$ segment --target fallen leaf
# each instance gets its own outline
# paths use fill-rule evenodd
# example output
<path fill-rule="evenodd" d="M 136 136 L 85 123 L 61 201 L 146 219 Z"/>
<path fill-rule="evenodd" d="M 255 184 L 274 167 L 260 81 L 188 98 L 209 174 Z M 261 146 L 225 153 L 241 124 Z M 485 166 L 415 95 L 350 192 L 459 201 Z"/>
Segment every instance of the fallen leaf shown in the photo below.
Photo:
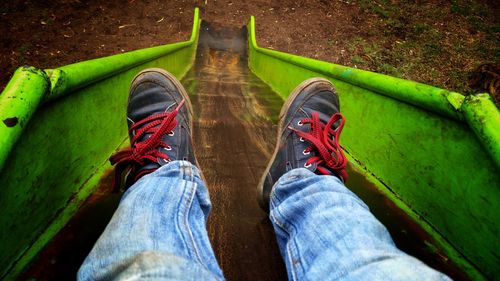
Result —
<path fill-rule="evenodd" d="M 126 25 L 122 25 L 117 28 L 121 29 L 126 27 L 135 26 L 135 24 L 134 24 L 124 24 Z"/>

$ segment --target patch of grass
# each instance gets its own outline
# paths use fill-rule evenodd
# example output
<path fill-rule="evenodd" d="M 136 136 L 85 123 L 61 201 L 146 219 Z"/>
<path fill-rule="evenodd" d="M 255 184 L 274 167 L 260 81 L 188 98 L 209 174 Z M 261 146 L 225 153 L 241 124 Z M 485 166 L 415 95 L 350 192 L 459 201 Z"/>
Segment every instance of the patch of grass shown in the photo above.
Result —
<path fill-rule="evenodd" d="M 499 49 L 497 46 L 499 45 L 493 46 L 493 47 L 478 41 L 470 45 L 471 52 L 477 57 L 482 60 L 491 60 L 492 57 L 497 62 L 500 57 Z"/>
<path fill-rule="evenodd" d="M 415 46 L 414 41 L 407 41 L 401 42 L 397 41 L 400 43 L 395 43 L 392 49 L 386 51 L 386 56 L 393 64 L 396 63 L 403 63 L 408 60 L 411 56 L 415 56 L 415 51 L 418 47 L 419 46 Z"/>
<path fill-rule="evenodd" d="M 488 29 L 488 33 L 494 34 L 499 33 L 500 33 L 500 24 L 496 24 L 494 25 Z"/>
<path fill-rule="evenodd" d="M 359 48 L 365 43 L 364 39 L 360 37 L 354 37 L 348 42 L 347 47 L 347 51 L 351 53 L 356 53 L 358 49 Z"/>
<path fill-rule="evenodd" d="M 457 70 L 451 70 L 448 76 L 449 78 L 448 84 L 453 85 L 453 89 L 456 91 L 466 94 L 468 94 L 472 93 L 472 91 L 469 87 L 468 85 L 469 77 L 470 74 L 468 72 Z"/>
<path fill-rule="evenodd" d="M 352 64 L 353 62 L 355 66 L 361 66 L 366 65 L 366 60 L 361 57 L 357 55 L 353 56 L 351 60 L 352 60 Z"/>
<path fill-rule="evenodd" d="M 459 53 L 463 53 L 467 51 L 467 49 L 466 45 L 462 42 L 457 42 L 457 43 L 453 45 L 453 48 L 455 52 Z"/>
<path fill-rule="evenodd" d="M 483 32 L 490 33 L 494 28 L 491 23 L 485 20 L 491 13 L 495 13 L 495 11 L 492 11 L 491 8 L 484 4 L 474 0 L 451 0 L 451 12 L 463 16 L 469 25 L 470 30 L 474 33 L 477 32 Z"/>
<path fill-rule="evenodd" d="M 357 66 L 362 66 L 367 64 L 367 62 L 363 57 L 356 55 L 354 55 L 351 59 L 352 63 L 356 65 Z"/>
<path fill-rule="evenodd" d="M 471 16 L 467 18 L 467 22 L 469 23 L 470 28 L 474 31 L 488 32 L 489 29 L 487 25 L 481 17 L 473 16 Z"/>
<path fill-rule="evenodd" d="M 429 77 L 433 79 L 431 80 L 430 81 L 437 79 L 438 79 L 441 74 L 437 69 L 433 68 L 429 68 L 427 69 L 428 75 Z"/>
<path fill-rule="evenodd" d="M 434 41 L 438 41 L 443 39 L 444 37 L 443 32 L 441 30 L 434 28 L 430 30 L 427 35 L 428 35 L 430 40 Z"/>
<path fill-rule="evenodd" d="M 365 10 L 376 14 L 383 18 L 390 18 L 392 15 L 394 11 L 393 6 L 392 6 L 390 1 L 386 0 L 372 1 L 374 0 L 360 0 L 359 3 L 361 7 Z"/>
<path fill-rule="evenodd" d="M 378 56 L 379 52 L 380 54 L 381 47 L 376 43 L 366 43 L 362 45 L 364 53 L 371 56 Z"/>
<path fill-rule="evenodd" d="M 381 46 L 376 43 L 370 43 L 366 42 L 363 38 L 359 37 L 355 37 L 347 44 L 347 49 L 353 56 L 353 63 L 354 61 L 354 57 L 358 57 L 355 60 L 359 63 L 363 62 L 366 63 L 371 59 L 372 60 L 380 56 L 381 50 Z M 365 60 L 364 56 L 368 57 Z"/>
<path fill-rule="evenodd" d="M 378 72 L 400 78 L 402 77 L 402 73 L 395 67 L 391 65 L 386 63 L 383 63 L 379 65 L 378 69 L 377 73 Z"/>
<path fill-rule="evenodd" d="M 385 23 L 388 29 L 386 30 L 400 36 L 406 34 L 407 26 L 400 18 L 390 18 L 386 20 Z"/>
<path fill-rule="evenodd" d="M 363 31 L 361 37 L 353 38 L 348 42 L 346 49 L 350 54 L 352 63 L 363 68 L 397 77 L 413 80 L 464 93 L 469 92 L 468 83 L 470 74 L 478 65 L 486 63 L 500 64 L 500 27 L 494 7 L 488 2 L 477 0 L 415 1 L 368 0 L 358 0 L 361 9 L 372 17 L 371 25 Z"/>
<path fill-rule="evenodd" d="M 468 8 L 465 4 L 463 0 L 451 0 L 451 6 L 450 11 L 453 13 L 459 14 L 463 16 L 468 16 L 470 13 L 470 8 Z"/>
<path fill-rule="evenodd" d="M 500 64 L 500 48 L 496 47 L 492 52 L 493 52 L 494 61 L 492 61 L 496 64 Z"/>
<path fill-rule="evenodd" d="M 436 42 L 428 42 L 430 43 L 425 43 L 423 46 L 422 51 L 424 58 L 425 59 L 432 60 L 442 55 L 443 53 L 443 49 L 442 45 Z"/>
<path fill-rule="evenodd" d="M 418 22 L 414 24 L 412 28 L 412 32 L 416 35 L 422 34 L 422 33 L 426 32 L 432 28 L 426 23 L 420 22 Z"/>

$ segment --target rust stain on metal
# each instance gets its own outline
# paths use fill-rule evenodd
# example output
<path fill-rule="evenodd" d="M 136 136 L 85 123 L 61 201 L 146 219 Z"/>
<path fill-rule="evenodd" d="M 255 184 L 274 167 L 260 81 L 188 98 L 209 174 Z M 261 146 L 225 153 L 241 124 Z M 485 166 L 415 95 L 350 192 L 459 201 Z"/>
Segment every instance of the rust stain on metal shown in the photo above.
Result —
<path fill-rule="evenodd" d="M 98 238 L 106 226 L 118 205 L 120 198 L 120 194 L 109 192 L 113 178 L 113 174 L 109 170 L 102 179 L 97 189 L 85 202 L 71 219 L 47 245 L 38 255 L 32 263 L 21 276 L 18 280 L 71 280 L 75 278 L 76 273 Z"/>

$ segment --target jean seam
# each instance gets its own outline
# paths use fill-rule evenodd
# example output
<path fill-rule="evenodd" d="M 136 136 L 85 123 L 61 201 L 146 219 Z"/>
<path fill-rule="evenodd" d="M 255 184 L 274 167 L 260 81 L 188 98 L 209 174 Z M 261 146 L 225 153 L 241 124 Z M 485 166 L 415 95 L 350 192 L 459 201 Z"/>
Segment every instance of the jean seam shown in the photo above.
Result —
<path fill-rule="evenodd" d="M 277 215 L 270 215 L 276 225 L 285 232 L 288 237 L 289 244 L 287 242 L 286 250 L 290 265 L 290 269 L 292 273 L 292 277 L 294 281 L 299 280 L 298 275 L 298 267 L 300 267 L 304 273 L 304 269 L 302 263 L 302 259 L 300 255 L 300 252 L 296 243 L 295 239 L 292 239 L 291 231 L 285 226 L 288 225 L 296 231 L 296 227 L 291 223 L 284 219 L 282 214 L 279 211 L 277 207 L 274 211 Z M 281 217 L 287 224 L 283 223 L 277 217 Z M 295 263 L 293 257 L 296 257 L 299 263 Z"/>
<path fill-rule="evenodd" d="M 195 185 L 197 184 L 192 181 L 193 177 L 192 173 L 190 173 L 190 180 L 185 179 L 185 174 L 183 170 L 184 169 L 180 169 L 182 180 L 186 181 L 182 198 L 186 197 L 187 199 L 185 203 L 183 198 L 180 203 L 182 208 L 177 217 L 178 221 L 178 224 L 183 226 L 183 230 L 181 228 L 181 233 L 183 233 L 181 236 L 184 243 L 188 251 L 191 258 L 195 258 L 203 267 L 210 271 L 206 264 L 203 261 L 193 236 L 192 230 L 189 226 L 189 214 L 192 207 L 193 200 L 195 196 L 196 190 Z M 187 233 L 188 238 L 184 236 L 184 229 Z M 192 188 L 188 187 L 189 183 L 192 183 Z M 193 252 L 195 256 L 191 256 Z M 193 170 L 190 168 L 191 172 Z"/>
<path fill-rule="evenodd" d="M 271 210 L 282 203 L 282 201 L 276 194 L 276 190 L 278 187 L 278 185 L 281 185 L 279 181 L 275 183 L 275 184 L 271 190 L 270 195 L 270 204 L 272 208 L 270 208 Z"/>

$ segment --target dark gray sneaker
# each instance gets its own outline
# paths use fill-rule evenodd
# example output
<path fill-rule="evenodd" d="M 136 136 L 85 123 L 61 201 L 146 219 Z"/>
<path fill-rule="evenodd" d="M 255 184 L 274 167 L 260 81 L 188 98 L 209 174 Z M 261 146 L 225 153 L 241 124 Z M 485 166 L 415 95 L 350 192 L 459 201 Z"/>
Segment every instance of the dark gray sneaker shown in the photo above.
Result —
<path fill-rule="evenodd" d="M 117 152 L 110 159 L 111 164 L 116 165 L 115 172 L 114 191 L 118 188 L 124 171 L 128 171 L 125 177 L 125 187 L 130 186 L 141 177 L 154 171 L 160 167 L 174 160 L 186 160 L 197 165 L 192 144 L 192 107 L 187 92 L 178 80 L 171 74 L 163 69 L 151 68 L 142 71 L 134 77 L 130 88 L 127 112 L 127 119 L 131 148 Z"/>
<path fill-rule="evenodd" d="M 269 199 L 271 191 L 274 185 L 283 174 L 295 168 L 305 168 L 317 174 L 338 176 L 344 182 L 348 176 L 345 170 L 347 162 L 338 142 L 340 134 L 344 124 L 344 119 L 340 112 L 339 100 L 334 87 L 330 81 L 322 78 L 312 78 L 303 82 L 295 88 L 283 106 L 280 113 L 277 144 L 274 153 L 262 178 L 259 185 L 259 204 L 263 210 L 269 212 Z"/>

